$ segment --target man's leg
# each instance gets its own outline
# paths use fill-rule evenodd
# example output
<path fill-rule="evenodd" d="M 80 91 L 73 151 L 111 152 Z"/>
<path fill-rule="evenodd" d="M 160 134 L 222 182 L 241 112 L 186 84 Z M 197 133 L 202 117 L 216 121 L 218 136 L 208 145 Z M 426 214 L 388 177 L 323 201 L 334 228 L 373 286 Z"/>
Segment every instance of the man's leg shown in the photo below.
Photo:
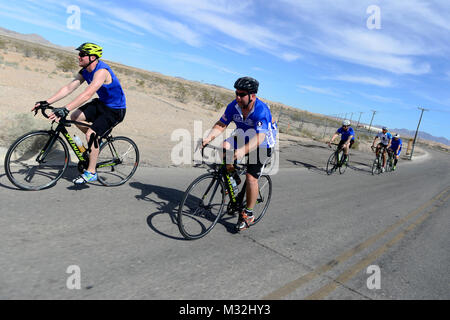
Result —
<path fill-rule="evenodd" d="M 78 109 L 77 108 L 70 116 L 70 118 L 72 121 L 83 122 L 87 124 L 89 123 L 86 121 L 86 117 L 82 110 Z M 85 126 L 83 126 L 76 124 L 77 128 L 85 134 L 88 131 L 89 127 Z"/>
<path fill-rule="evenodd" d="M 256 203 L 257 198 L 258 194 L 258 179 L 248 172 L 246 175 L 246 206 L 240 214 L 237 225 L 237 231 L 245 230 L 253 224 L 254 219 L 253 210 Z"/>
<path fill-rule="evenodd" d="M 248 173 L 246 175 L 246 197 L 247 207 L 248 209 L 252 209 L 255 207 L 258 195 L 258 179 L 256 178 L 252 175 Z"/>
<path fill-rule="evenodd" d="M 93 141 L 91 146 L 91 150 L 89 154 L 89 162 L 88 169 L 87 169 L 90 173 L 95 174 L 96 172 L 96 166 L 98 158 L 99 152 L 99 147 L 97 138 L 96 133 L 90 128 L 89 127 L 86 133 L 86 140 L 89 142 L 92 136 L 93 135 L 95 135 L 93 139 L 97 140 L 97 141 Z"/>

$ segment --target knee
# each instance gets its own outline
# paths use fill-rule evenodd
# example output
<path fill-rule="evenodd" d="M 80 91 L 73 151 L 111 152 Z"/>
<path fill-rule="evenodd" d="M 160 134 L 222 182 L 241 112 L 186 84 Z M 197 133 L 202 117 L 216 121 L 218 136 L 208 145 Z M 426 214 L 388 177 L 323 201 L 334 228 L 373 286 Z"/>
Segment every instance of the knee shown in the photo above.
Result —
<path fill-rule="evenodd" d="M 96 143 L 94 143 L 97 139 L 97 135 L 95 131 L 93 131 L 90 127 L 86 133 L 86 140 L 88 143 L 90 145 L 95 146 L 93 147 L 97 148 Z"/>
<path fill-rule="evenodd" d="M 80 117 L 82 113 L 81 111 L 77 109 L 78 110 L 76 110 L 70 114 L 70 119 L 73 121 L 82 121 L 82 119 L 80 119 Z"/>
<path fill-rule="evenodd" d="M 252 175 L 248 173 L 246 174 L 246 178 L 247 184 L 249 184 L 250 186 L 254 186 L 256 185 L 257 187 L 258 183 L 258 179 L 256 178 Z"/>

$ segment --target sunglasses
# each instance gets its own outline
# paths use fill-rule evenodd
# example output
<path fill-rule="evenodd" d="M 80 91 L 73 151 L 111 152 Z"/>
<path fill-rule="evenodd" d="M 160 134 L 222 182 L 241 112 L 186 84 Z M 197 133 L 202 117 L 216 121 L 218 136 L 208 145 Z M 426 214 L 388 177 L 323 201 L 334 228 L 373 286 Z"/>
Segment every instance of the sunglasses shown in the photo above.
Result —
<path fill-rule="evenodd" d="M 90 55 L 88 53 L 81 51 L 80 51 L 78 55 L 80 56 L 78 57 L 84 57 Z"/>
<path fill-rule="evenodd" d="M 246 96 L 249 94 L 246 92 L 236 92 L 238 91 L 235 92 L 236 96 L 242 97 L 241 98 Z"/>

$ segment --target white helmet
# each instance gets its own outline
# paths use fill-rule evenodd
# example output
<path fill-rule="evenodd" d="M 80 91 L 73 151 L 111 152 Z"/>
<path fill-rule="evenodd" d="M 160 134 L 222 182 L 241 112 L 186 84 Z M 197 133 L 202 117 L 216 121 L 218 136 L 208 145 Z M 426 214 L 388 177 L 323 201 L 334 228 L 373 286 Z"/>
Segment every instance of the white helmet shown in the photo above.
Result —
<path fill-rule="evenodd" d="M 350 121 L 348 120 L 343 120 L 342 125 L 345 126 L 350 126 Z"/>
<path fill-rule="evenodd" d="M 400 135 L 398 133 L 394 135 L 394 138 L 400 138 Z"/>

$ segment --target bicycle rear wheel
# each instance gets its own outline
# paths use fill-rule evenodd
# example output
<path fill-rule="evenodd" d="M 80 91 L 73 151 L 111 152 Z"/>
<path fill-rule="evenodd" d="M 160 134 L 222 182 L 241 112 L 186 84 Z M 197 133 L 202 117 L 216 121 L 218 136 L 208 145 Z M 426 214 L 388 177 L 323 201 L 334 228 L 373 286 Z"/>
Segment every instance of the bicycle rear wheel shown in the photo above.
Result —
<path fill-rule="evenodd" d="M 341 165 L 339 166 L 339 170 L 340 174 L 343 174 L 346 170 L 348 166 L 349 159 L 349 155 L 347 155 L 347 158 L 345 162 L 342 162 L 342 161 L 341 159 L 342 164 L 341 162 Z M 340 157 L 342 159 L 344 156 L 344 152 L 342 150 L 342 153 Z"/>
<path fill-rule="evenodd" d="M 330 175 L 335 171 L 336 171 L 337 162 L 336 159 L 336 155 L 334 151 L 329 158 L 327 164 L 326 171 L 328 175 Z"/>
<path fill-rule="evenodd" d="M 260 221 L 266 212 L 269 206 L 271 198 L 272 192 L 272 181 L 269 175 L 261 175 L 258 181 L 259 190 L 258 191 L 258 197 L 254 208 L 253 213 L 255 217 L 253 224 L 255 224 Z"/>
<path fill-rule="evenodd" d="M 70 157 L 68 149 L 61 137 L 52 135 L 47 131 L 37 131 L 26 134 L 15 141 L 10 147 L 6 155 L 4 164 L 7 177 L 17 187 L 24 190 L 39 190 L 53 186 L 61 177 L 69 164 Z"/>
<path fill-rule="evenodd" d="M 221 179 L 211 173 L 207 173 L 195 179 L 187 189 L 180 204 L 177 219 L 179 229 L 184 238 L 189 240 L 193 240 L 201 238 L 210 232 L 216 224 L 222 215 L 225 202 L 225 187 Z"/>
<path fill-rule="evenodd" d="M 393 158 L 390 156 L 389 156 L 386 163 L 386 172 L 391 172 L 393 167 Z"/>
<path fill-rule="evenodd" d="M 106 140 L 100 147 L 100 151 L 97 163 L 97 170 L 99 182 L 106 186 L 118 186 L 123 184 L 131 178 L 137 169 L 139 162 L 139 151 L 137 145 L 130 139 L 126 137 L 114 137 Z"/>

